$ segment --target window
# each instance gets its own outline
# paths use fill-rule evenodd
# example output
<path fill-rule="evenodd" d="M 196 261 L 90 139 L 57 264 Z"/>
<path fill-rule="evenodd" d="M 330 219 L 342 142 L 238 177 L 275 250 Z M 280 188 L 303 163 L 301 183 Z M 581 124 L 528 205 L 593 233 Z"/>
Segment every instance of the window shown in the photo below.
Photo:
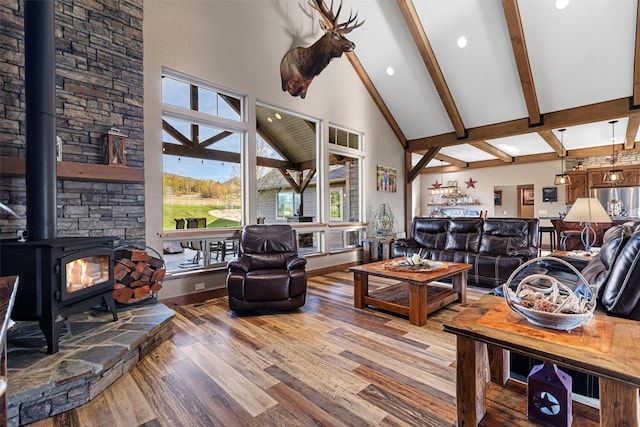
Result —
<path fill-rule="evenodd" d="M 319 121 L 257 102 L 256 107 L 256 174 L 257 180 L 256 217 L 267 224 L 285 221 L 294 222 L 318 222 L 319 201 L 318 180 L 316 161 L 318 148 L 318 122 Z"/>
<path fill-rule="evenodd" d="M 333 126 L 329 126 L 329 180 L 330 184 L 329 197 L 329 217 L 332 227 L 328 234 L 329 252 L 337 252 L 357 247 L 366 234 L 366 227 L 354 224 L 363 221 L 362 180 L 362 163 L 365 155 L 362 150 L 362 134 Z"/>
<path fill-rule="evenodd" d="M 332 221 L 341 221 L 343 218 L 343 207 L 344 187 L 332 187 L 330 193 L 330 217 Z"/>
<path fill-rule="evenodd" d="M 162 125 L 163 175 L 163 230 L 175 230 L 181 218 L 201 218 L 200 224 L 206 228 L 237 227 L 241 225 L 242 199 L 242 181 L 241 166 L 244 131 L 229 125 L 229 121 L 243 121 L 243 97 L 217 89 L 212 85 L 178 73 L 166 72 L 162 80 L 163 119 Z"/>
<path fill-rule="evenodd" d="M 347 144 L 356 147 L 362 147 L 362 135 L 355 132 L 341 129 L 334 126 L 329 126 L 329 134 L 338 137 L 344 142 L 330 147 L 329 160 L 330 202 L 330 220 L 336 222 L 340 221 L 349 222 L 357 222 L 362 221 L 362 189 L 361 164 L 364 157 L 364 151 L 346 148 Z"/>
<path fill-rule="evenodd" d="M 332 144 L 357 150 L 360 150 L 361 135 L 357 133 L 336 127 L 330 127 L 329 143 Z"/>
<path fill-rule="evenodd" d="M 300 215 L 299 214 L 300 200 L 300 194 L 294 193 L 290 191 L 283 191 L 279 192 L 278 191 L 276 204 L 277 208 L 277 219 L 285 219 Z"/>

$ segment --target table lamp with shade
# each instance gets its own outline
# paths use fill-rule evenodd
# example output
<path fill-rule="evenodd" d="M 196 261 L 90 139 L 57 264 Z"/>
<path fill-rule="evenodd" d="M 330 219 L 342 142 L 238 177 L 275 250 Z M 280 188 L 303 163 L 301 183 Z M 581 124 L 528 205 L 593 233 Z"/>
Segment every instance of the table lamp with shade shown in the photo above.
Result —
<path fill-rule="evenodd" d="M 605 209 L 597 198 L 577 198 L 569 211 L 564 218 L 564 222 L 575 222 L 584 223 L 584 228 L 581 234 L 581 239 L 587 253 L 591 253 L 591 246 L 596 242 L 596 233 L 594 229 L 591 225 L 593 223 L 610 223 L 612 222 Z"/>

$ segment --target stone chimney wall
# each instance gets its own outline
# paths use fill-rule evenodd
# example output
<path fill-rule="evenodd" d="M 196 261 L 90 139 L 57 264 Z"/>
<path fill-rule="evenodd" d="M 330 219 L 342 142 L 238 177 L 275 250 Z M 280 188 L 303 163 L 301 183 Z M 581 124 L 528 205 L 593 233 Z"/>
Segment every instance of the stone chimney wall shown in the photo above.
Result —
<path fill-rule="evenodd" d="M 144 163 L 143 135 L 143 0 L 55 0 L 56 90 L 56 117 L 57 135 L 62 139 L 62 161 L 101 165 L 103 137 L 113 126 L 128 136 L 126 150 L 127 167 L 142 168 Z M 58 237 L 112 236 L 120 238 L 122 244 L 143 243 L 145 233 L 144 182 L 130 183 L 66 180 L 57 179 L 57 197 Z M 24 71 L 24 0 L 8 0 L 0 3 L 0 49 L 3 53 L 0 70 L 0 157 L 24 157 L 26 128 Z M 2 176 L 0 182 L 0 201 L 16 211 L 23 218 L 19 220 L 0 212 L 0 238 L 15 238 L 17 230 L 26 228 L 26 196 L 24 176 Z"/>

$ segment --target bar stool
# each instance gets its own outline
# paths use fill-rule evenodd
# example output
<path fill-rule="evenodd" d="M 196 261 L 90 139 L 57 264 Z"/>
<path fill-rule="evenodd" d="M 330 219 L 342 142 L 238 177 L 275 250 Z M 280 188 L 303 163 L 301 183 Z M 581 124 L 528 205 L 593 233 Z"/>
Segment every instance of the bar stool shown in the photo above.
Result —
<path fill-rule="evenodd" d="M 542 245 L 543 237 L 544 233 L 548 233 L 550 242 L 550 251 L 553 252 L 556 247 L 556 232 L 554 226 L 539 226 L 539 253 L 541 256 L 542 250 Z"/>

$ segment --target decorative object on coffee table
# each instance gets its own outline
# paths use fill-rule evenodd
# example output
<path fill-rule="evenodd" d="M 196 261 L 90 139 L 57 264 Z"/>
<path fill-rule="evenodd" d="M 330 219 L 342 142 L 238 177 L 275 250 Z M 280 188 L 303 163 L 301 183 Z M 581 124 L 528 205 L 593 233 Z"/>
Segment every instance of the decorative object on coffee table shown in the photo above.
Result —
<path fill-rule="evenodd" d="M 571 264 L 563 259 L 552 257 L 543 257 L 530 260 L 524 263 L 513 272 L 503 287 L 505 299 L 509 307 L 514 311 L 523 315 L 530 323 L 547 328 L 570 331 L 580 326 L 589 320 L 592 316 L 596 306 L 596 296 L 583 275 Z M 560 263 L 572 270 L 586 286 L 583 287 L 586 295 L 577 295 L 567 286 L 561 283 L 553 277 L 543 274 L 533 274 L 522 279 L 514 292 L 510 288 L 512 282 L 519 272 L 530 264 L 541 261 L 541 260 L 552 261 Z"/>
<path fill-rule="evenodd" d="M 545 426 L 556 426 L 569 427 L 572 423 L 572 399 L 571 395 L 572 385 L 572 378 L 567 374 L 559 369 L 555 364 L 548 362 L 534 366 L 527 379 L 527 417 L 532 421 Z"/>
<path fill-rule="evenodd" d="M 432 272 L 447 269 L 447 265 L 442 262 L 424 259 L 421 259 L 419 254 L 413 254 L 413 255 L 402 260 L 395 260 L 382 265 L 384 269 L 395 271 L 418 272 Z"/>

